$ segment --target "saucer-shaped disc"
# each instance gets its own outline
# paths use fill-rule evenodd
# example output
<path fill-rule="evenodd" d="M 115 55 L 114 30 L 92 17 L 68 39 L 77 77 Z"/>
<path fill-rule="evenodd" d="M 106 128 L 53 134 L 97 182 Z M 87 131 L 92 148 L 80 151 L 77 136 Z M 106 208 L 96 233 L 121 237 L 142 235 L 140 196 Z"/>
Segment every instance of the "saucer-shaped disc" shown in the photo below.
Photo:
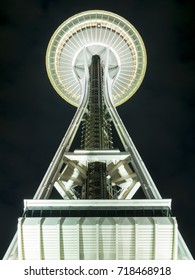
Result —
<path fill-rule="evenodd" d="M 101 63 L 104 68 L 108 52 L 109 54 L 108 61 L 109 69 L 108 74 L 113 81 L 112 88 L 112 101 L 116 107 L 128 100 L 136 91 L 142 82 L 146 68 L 146 53 L 143 41 L 135 28 L 126 20 L 116 14 L 105 11 L 93 10 L 77 14 L 67 20 L 60 25 L 53 35 L 49 43 L 46 55 L 46 67 L 49 78 L 54 88 L 61 97 L 73 105 L 78 107 L 82 99 L 82 95 L 80 79 L 84 77 L 85 73 L 84 60 L 84 55 L 89 67 L 92 55 L 99 55 L 101 58 Z"/>

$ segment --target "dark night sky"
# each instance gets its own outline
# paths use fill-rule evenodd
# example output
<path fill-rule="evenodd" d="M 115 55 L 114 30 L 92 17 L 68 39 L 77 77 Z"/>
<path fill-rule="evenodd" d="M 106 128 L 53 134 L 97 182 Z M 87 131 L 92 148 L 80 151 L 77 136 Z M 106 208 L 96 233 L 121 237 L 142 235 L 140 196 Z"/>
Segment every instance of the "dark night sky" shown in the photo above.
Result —
<path fill-rule="evenodd" d="M 75 112 L 75 108 L 65 102 L 56 94 L 47 77 L 45 66 L 45 56 L 47 45 L 52 34 L 59 25 L 70 16 L 82 11 L 92 9 L 104 9 L 117 13 L 131 22 L 140 33 L 145 43 L 148 57 L 148 64 L 146 76 L 139 90 L 133 98 L 117 109 L 160 192 L 164 198 L 172 198 L 173 213 L 177 218 L 180 230 L 193 255 L 195 256 L 195 206 L 194 202 L 195 192 L 194 176 L 195 172 L 195 153 L 194 144 L 195 136 L 194 129 L 195 125 L 194 70 L 194 6 L 190 0 L 157 0 L 102 1 L 28 0 L 9 0 L 0 2 L 0 33 L 1 39 L 0 50 L 0 126 L 1 130 L 0 139 L 0 211 L 1 219 L 0 242 L 0 258 L 2 258 L 15 232 L 17 224 L 17 219 L 23 212 L 23 198 L 32 198 Z"/>

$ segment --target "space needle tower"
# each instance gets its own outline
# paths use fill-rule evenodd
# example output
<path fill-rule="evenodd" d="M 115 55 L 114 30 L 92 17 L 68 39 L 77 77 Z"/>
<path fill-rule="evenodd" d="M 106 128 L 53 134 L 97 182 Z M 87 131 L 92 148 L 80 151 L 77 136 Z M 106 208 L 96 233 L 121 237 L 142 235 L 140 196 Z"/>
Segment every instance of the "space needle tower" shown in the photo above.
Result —
<path fill-rule="evenodd" d="M 163 199 L 154 183 L 115 108 L 127 101 L 138 89 L 144 77 L 146 68 L 146 53 L 143 41 L 136 29 L 126 20 L 119 15 L 105 11 L 93 10 L 76 14 L 61 24 L 54 33 L 49 43 L 46 55 L 46 68 L 51 83 L 58 94 L 65 100 L 77 108 L 75 115 L 46 173 L 37 190 L 33 199 L 24 200 L 24 213 L 18 220 L 18 229 L 3 259 L 38 260 L 155 260 L 193 259 L 179 231 L 176 218 L 172 216 L 171 205 L 171 199 Z M 145 199 L 135 199 L 134 196 L 140 187 L 143 191 Z M 56 189 L 61 199 L 52 199 L 52 193 Z M 72 144 L 75 139 L 78 144 L 78 149 L 72 150 Z M 119 139 L 123 148 L 116 148 Z"/>

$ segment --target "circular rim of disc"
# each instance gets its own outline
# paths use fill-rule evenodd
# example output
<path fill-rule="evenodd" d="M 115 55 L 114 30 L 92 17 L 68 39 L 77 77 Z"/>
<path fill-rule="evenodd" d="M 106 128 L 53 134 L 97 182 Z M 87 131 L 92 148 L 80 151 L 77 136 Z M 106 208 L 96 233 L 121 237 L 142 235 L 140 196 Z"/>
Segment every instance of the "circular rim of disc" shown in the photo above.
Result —
<path fill-rule="evenodd" d="M 114 61 L 117 62 L 118 72 L 113 83 L 112 92 L 112 100 L 115 106 L 120 105 L 128 100 L 137 90 L 142 82 L 145 75 L 147 60 L 146 50 L 141 36 L 132 24 L 122 17 L 114 13 L 101 10 L 91 10 L 79 13 L 69 18 L 60 25 L 54 33 L 49 42 L 46 54 L 46 68 L 49 79 L 56 92 L 65 100 L 78 108 L 82 98 L 81 93 L 81 86 L 78 79 L 75 74 L 74 67 L 74 63 L 82 49 L 86 47 L 90 50 L 97 49 L 99 51 L 103 48 L 109 48 L 115 56 Z M 111 60 L 110 65 L 113 64 Z"/>

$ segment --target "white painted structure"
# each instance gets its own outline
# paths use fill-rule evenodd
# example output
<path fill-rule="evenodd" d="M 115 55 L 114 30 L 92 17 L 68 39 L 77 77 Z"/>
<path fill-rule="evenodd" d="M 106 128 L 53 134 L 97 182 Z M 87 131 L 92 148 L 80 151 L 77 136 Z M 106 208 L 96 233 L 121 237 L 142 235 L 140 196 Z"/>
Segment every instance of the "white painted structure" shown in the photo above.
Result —
<path fill-rule="evenodd" d="M 182 259 L 193 259 L 178 230 L 176 218 L 171 216 L 171 200 L 163 200 L 144 164 L 116 110 L 116 106 L 125 102 L 136 92 L 144 77 L 146 66 L 146 51 L 142 40 L 136 29 L 127 21 L 118 15 L 104 11 L 87 11 L 74 16 L 63 23 L 56 31 L 52 37 L 47 50 L 46 62 L 49 79 L 57 92 L 67 101 L 78 108 L 74 117 L 45 175 L 33 199 L 24 201 L 24 215 L 18 220 L 18 230 L 3 259 L 65 259 L 69 260 L 82 259 L 140 259 L 157 259 L 161 260 Z M 76 150 L 71 152 L 70 148 L 84 115 L 88 113 L 89 87 L 89 67 L 93 55 L 99 55 L 103 69 L 103 93 L 106 109 L 124 147 L 124 152 L 117 149 L 107 150 Z M 76 188 L 82 188 L 86 181 L 89 162 L 100 162 L 106 164 L 108 188 L 108 193 L 111 194 L 113 186 L 117 186 L 121 190 L 115 199 L 93 200 L 78 199 Z M 61 194 L 62 200 L 49 200 L 53 187 Z M 139 188 L 143 189 L 146 199 L 138 200 L 132 199 Z"/>
<path fill-rule="evenodd" d="M 177 259 L 177 223 L 174 217 L 94 217 L 65 217 L 53 218 L 49 217 L 41 218 L 19 218 L 18 228 L 19 248 L 18 246 L 19 259 L 35 260 L 40 259 L 49 260 L 92 260 L 118 260 L 150 260 L 154 259 L 163 260 L 168 260 Z"/>

